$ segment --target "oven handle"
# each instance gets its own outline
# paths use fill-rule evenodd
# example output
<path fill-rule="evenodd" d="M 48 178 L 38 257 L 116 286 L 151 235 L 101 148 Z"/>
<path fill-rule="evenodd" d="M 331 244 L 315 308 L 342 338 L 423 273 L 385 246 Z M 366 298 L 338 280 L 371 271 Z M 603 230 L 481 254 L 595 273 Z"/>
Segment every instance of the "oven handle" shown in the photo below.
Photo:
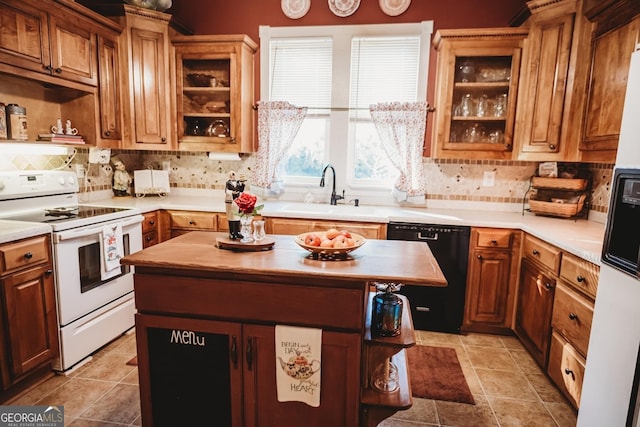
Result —
<path fill-rule="evenodd" d="M 105 222 L 95 226 L 86 227 L 54 233 L 55 244 L 60 242 L 60 241 L 95 235 L 101 233 Z M 137 215 L 132 217 L 128 217 L 120 221 L 116 220 L 108 222 L 110 223 L 121 223 L 123 228 L 140 223 L 145 219 L 142 215 Z"/>

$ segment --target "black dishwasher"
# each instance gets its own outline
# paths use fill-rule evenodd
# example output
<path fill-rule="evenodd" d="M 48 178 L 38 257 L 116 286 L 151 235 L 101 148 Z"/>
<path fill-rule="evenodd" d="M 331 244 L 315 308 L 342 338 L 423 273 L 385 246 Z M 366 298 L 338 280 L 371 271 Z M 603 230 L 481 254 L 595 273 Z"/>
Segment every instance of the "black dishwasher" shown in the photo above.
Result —
<path fill-rule="evenodd" d="M 403 286 L 399 292 L 407 297 L 409 301 L 415 329 L 453 333 L 460 333 L 463 318 L 468 261 L 470 234 L 470 227 L 400 222 L 389 222 L 387 232 L 387 240 L 421 241 L 427 243 L 449 284 L 443 288 L 423 286 Z"/>

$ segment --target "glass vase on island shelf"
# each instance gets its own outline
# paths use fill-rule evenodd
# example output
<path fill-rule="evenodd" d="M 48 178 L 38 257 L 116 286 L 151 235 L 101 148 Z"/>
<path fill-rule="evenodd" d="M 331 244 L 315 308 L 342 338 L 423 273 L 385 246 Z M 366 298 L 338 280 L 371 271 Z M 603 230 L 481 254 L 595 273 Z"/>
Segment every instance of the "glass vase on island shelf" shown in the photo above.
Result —
<path fill-rule="evenodd" d="M 246 192 L 241 192 L 234 200 L 234 202 L 237 207 L 240 218 L 240 223 L 241 227 L 240 232 L 241 238 L 240 242 L 245 243 L 250 243 L 254 241 L 252 230 L 252 223 L 254 216 L 258 215 L 264 206 L 265 205 L 260 205 L 256 206 L 257 196 L 251 194 Z"/>

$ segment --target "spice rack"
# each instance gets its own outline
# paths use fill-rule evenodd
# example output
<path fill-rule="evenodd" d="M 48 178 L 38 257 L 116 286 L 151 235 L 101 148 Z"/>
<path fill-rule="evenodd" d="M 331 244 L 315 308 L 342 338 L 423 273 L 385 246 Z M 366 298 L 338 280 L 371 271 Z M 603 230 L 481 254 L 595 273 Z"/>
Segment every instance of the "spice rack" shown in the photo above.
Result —
<path fill-rule="evenodd" d="M 530 182 L 530 186 L 523 199 L 523 213 L 527 210 L 537 215 L 551 216 L 565 218 L 575 218 L 586 217 L 588 213 L 589 201 L 588 196 L 590 191 L 591 177 L 567 178 L 561 178 L 532 176 Z M 529 204 L 529 209 L 525 208 L 527 200 Z"/>

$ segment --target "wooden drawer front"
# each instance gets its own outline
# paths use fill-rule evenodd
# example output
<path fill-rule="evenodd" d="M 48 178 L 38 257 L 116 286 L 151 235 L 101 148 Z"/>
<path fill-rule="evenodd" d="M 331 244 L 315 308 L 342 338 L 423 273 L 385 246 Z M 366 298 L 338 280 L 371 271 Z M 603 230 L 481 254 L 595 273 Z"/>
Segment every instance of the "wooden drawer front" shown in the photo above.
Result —
<path fill-rule="evenodd" d="M 217 231 L 229 231 L 229 227 L 227 215 L 225 214 L 216 214 L 217 220 Z"/>
<path fill-rule="evenodd" d="M 559 274 L 560 266 L 560 262 L 562 254 L 559 249 L 530 235 L 526 235 L 523 244 L 523 256 L 543 265 L 549 269 L 555 274 Z"/>
<path fill-rule="evenodd" d="M 477 235 L 477 247 L 502 248 L 508 248 L 511 246 L 512 236 L 513 235 L 511 230 L 495 229 L 476 229 Z"/>
<path fill-rule="evenodd" d="M 197 229 L 200 230 L 204 229 L 209 230 L 216 230 L 217 224 L 215 213 L 197 212 L 190 212 L 187 211 L 183 212 L 171 212 L 171 223 L 173 228 Z"/>
<path fill-rule="evenodd" d="M 192 317 L 202 317 L 250 322 L 264 321 L 285 324 L 296 324 L 315 327 L 322 326 L 343 329 L 360 330 L 364 327 L 365 306 L 364 291 L 359 289 L 329 288 L 316 286 L 250 282 L 151 275 L 136 273 L 134 280 L 136 296 L 136 307 L 139 312 L 173 314 Z"/>
<path fill-rule="evenodd" d="M 157 229 L 158 219 L 158 217 L 157 212 L 150 212 L 144 214 L 144 220 L 142 224 L 142 232 L 145 233 Z"/>
<path fill-rule="evenodd" d="M 570 254 L 564 253 L 562 258 L 561 265 L 560 274 L 563 279 L 576 288 L 584 292 L 588 295 L 595 299 L 596 294 L 600 267 L 587 261 Z"/>
<path fill-rule="evenodd" d="M 32 238 L 16 242 L 0 245 L 0 272 L 4 273 L 9 272 L 48 261 L 49 257 L 48 236 L 39 236 L 41 237 Z"/>
<path fill-rule="evenodd" d="M 306 220 L 283 218 L 272 218 L 267 218 L 267 233 L 272 234 L 295 235 L 311 231 L 325 231 L 331 228 L 335 228 L 340 230 L 344 229 L 359 234 L 368 239 L 386 239 L 386 224 L 374 223 L 364 223 L 321 220 Z"/>
<path fill-rule="evenodd" d="M 551 342 L 549 360 L 547 371 L 549 375 L 574 406 L 577 410 L 579 406 L 584 375 L 585 367 L 585 359 L 577 353 L 573 347 L 558 334 L 554 332 L 552 335 Z"/>
<path fill-rule="evenodd" d="M 556 288 L 552 321 L 552 326 L 568 340 L 572 343 L 581 354 L 586 356 L 589 340 L 593 314 L 593 304 L 585 298 L 572 290 L 567 286 L 559 282 Z"/>

